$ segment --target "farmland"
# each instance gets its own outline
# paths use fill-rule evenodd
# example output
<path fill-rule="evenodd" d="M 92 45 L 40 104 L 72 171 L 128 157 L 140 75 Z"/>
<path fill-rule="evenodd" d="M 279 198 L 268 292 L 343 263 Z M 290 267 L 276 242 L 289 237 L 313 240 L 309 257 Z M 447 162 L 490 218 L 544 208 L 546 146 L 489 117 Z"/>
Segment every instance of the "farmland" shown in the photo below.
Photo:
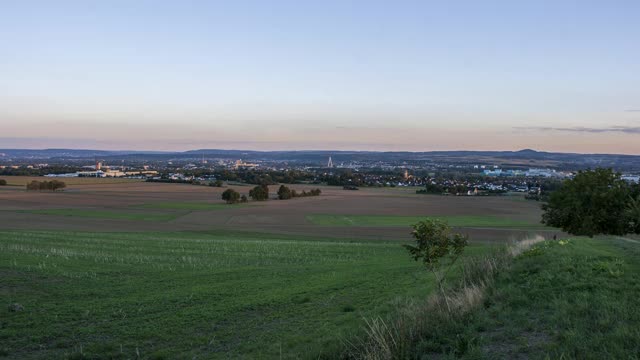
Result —
<path fill-rule="evenodd" d="M 226 205 L 220 198 L 224 188 L 178 184 L 146 183 L 142 182 L 105 183 L 99 178 L 93 183 L 85 182 L 78 185 L 69 185 L 67 191 L 56 193 L 26 192 L 20 187 L 0 187 L 0 229 L 100 231 L 204 231 L 221 229 L 233 231 L 239 230 L 289 235 L 386 240 L 410 240 L 410 234 L 398 228 L 408 225 L 425 216 L 445 218 L 471 236 L 475 241 L 492 242 L 529 237 L 532 231 L 551 237 L 555 229 L 544 228 L 539 224 L 540 212 L 539 204 L 531 201 L 513 201 L 522 198 L 515 196 L 474 198 L 418 195 L 412 189 L 365 189 L 358 191 L 346 191 L 333 187 L 321 187 L 322 196 L 315 198 L 303 198 L 284 201 L 253 202 L 246 205 Z M 231 186 L 244 195 L 251 187 Z M 314 186 L 297 185 L 294 189 L 310 191 Z M 277 187 L 269 189 L 274 195 Z"/>
<path fill-rule="evenodd" d="M 353 216 L 320 214 L 307 216 L 308 220 L 317 225 L 338 226 L 402 226 L 407 227 L 421 220 L 424 217 L 416 216 L 371 216 L 361 215 Z M 538 228 L 545 229 L 544 225 L 529 222 L 512 220 L 493 216 L 434 216 L 432 217 L 446 221 L 452 226 L 457 227 L 477 227 L 490 228 L 494 227 L 501 228 Z"/>
<path fill-rule="evenodd" d="M 221 232 L 213 233 L 85 233 L 16 231 L 0 233 L 0 260 L 3 276 L 2 299 L 22 304 L 28 310 L 9 317 L 3 312 L 2 338 L 10 345 L 8 353 L 20 358 L 62 356 L 82 351 L 88 356 L 97 354 L 132 357 L 137 353 L 147 356 L 162 354 L 171 357 L 181 354 L 187 356 L 234 355 L 276 357 L 282 349 L 293 357 L 311 350 L 319 354 L 336 349 L 350 332 L 357 332 L 362 317 L 388 312 L 397 295 L 422 296 L 431 289 L 426 274 L 406 259 L 403 249 L 395 243 L 337 241 L 332 239 L 304 238 Z"/>
<path fill-rule="evenodd" d="M 253 202 L 247 205 L 225 205 L 219 198 L 224 189 L 201 186 L 135 182 L 109 183 L 99 181 L 70 185 L 63 193 L 27 192 L 19 187 L 0 188 L 0 273 L 3 279 L 0 290 L 3 306 L 16 302 L 25 307 L 23 312 L 0 312 L 0 351 L 9 358 L 119 357 L 124 358 L 214 358 L 333 357 L 349 338 L 363 332 L 363 319 L 392 313 L 402 299 L 423 299 L 434 287 L 430 277 L 408 257 L 401 245 L 410 241 L 409 224 L 425 216 L 442 217 L 472 237 L 468 256 L 483 253 L 495 244 L 536 234 L 549 237 L 559 232 L 538 225 L 540 211 L 536 203 L 503 198 L 467 198 L 413 195 L 408 190 L 380 189 L 353 191 L 324 187 L 322 196 L 281 201 Z M 311 186 L 298 185 L 295 190 L 309 190 Z M 249 187 L 236 187 L 243 194 Z"/>

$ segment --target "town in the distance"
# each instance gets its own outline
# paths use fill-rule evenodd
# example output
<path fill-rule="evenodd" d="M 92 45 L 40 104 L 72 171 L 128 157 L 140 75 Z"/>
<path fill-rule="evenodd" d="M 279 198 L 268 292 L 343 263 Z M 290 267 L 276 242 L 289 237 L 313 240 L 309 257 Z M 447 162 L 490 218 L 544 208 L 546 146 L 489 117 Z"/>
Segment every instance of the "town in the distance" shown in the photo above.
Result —
<path fill-rule="evenodd" d="M 573 177 L 578 171 L 598 167 L 608 167 L 622 174 L 621 178 L 632 183 L 640 183 L 640 156 L 600 154 L 577 154 L 542 152 L 532 150 L 508 151 L 375 152 L 357 151 L 281 151 L 197 150 L 181 152 L 112 151 L 59 149 L 31 150 L 2 149 L 0 153 L 0 175 L 43 176 L 54 178 L 85 177 L 127 178 L 142 179 L 151 182 L 170 182 L 209 186 L 221 186 L 222 181 L 252 184 L 301 183 L 341 186 L 349 190 L 356 190 L 360 187 L 424 187 L 418 192 L 464 196 L 497 195 L 512 192 L 528 193 L 527 199 L 539 200 L 549 191 L 556 189 L 564 179 Z"/>

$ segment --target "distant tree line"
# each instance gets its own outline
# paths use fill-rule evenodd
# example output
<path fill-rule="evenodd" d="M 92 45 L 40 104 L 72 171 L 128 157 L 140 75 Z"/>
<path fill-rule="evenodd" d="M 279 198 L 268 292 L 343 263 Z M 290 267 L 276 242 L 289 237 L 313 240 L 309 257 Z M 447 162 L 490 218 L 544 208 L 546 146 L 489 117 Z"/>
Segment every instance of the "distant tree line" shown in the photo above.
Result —
<path fill-rule="evenodd" d="M 48 181 L 38 181 L 34 180 L 26 185 L 26 191 L 55 191 L 63 189 L 67 186 L 64 182 L 56 180 Z"/>
<path fill-rule="evenodd" d="M 430 183 L 425 186 L 425 189 L 417 190 L 416 193 L 419 194 L 439 194 L 437 195 L 448 194 L 454 195 L 461 194 L 466 194 L 470 189 L 466 186 L 461 184 L 449 186 L 445 186 L 437 184 L 432 184 Z M 489 190 L 483 190 L 479 195 L 498 195 L 503 194 L 507 192 L 506 190 L 491 189 Z"/>
<path fill-rule="evenodd" d="M 317 188 L 318 189 L 313 189 L 308 192 L 304 190 L 302 192 L 298 192 L 295 190 L 293 190 L 284 185 L 281 185 L 277 193 L 278 195 L 278 199 L 282 200 L 286 200 L 294 198 L 301 197 L 318 196 L 321 194 L 321 190 Z"/>
<path fill-rule="evenodd" d="M 84 170 L 80 167 L 74 166 L 46 166 L 48 167 L 34 168 L 25 168 L 27 167 L 12 168 L 8 167 L 0 170 L 0 176 L 41 176 L 49 174 L 61 174 L 75 172 Z"/>
<path fill-rule="evenodd" d="M 437 184 L 428 183 L 424 189 L 415 191 L 418 194 L 452 194 L 452 195 L 464 193 L 468 192 L 467 186 L 459 184 L 460 185 L 445 186 Z"/>
<path fill-rule="evenodd" d="M 217 181 L 211 182 L 210 181 L 209 186 L 214 187 L 223 187 L 224 183 L 220 180 L 215 180 Z"/>
<path fill-rule="evenodd" d="M 307 191 L 298 192 L 295 190 L 291 189 L 284 185 L 281 185 L 277 193 L 279 200 L 286 200 L 299 197 L 319 196 L 321 193 L 321 189 L 313 189 L 307 192 Z M 222 199 L 228 204 L 244 203 L 248 202 L 247 196 L 241 194 L 235 190 L 231 189 L 227 189 L 222 194 Z M 257 185 L 249 191 L 249 197 L 254 201 L 265 201 L 269 199 L 269 189 L 267 185 Z"/>
<path fill-rule="evenodd" d="M 222 198 L 227 204 L 231 204 L 242 203 L 248 202 L 246 195 L 242 195 L 235 190 L 231 189 L 226 189 L 222 194 Z M 255 201 L 264 201 L 268 200 L 269 196 L 269 190 L 267 185 L 258 185 L 249 191 L 249 196 Z"/>
<path fill-rule="evenodd" d="M 363 175 L 359 173 L 354 173 L 350 171 L 344 171 L 340 174 L 328 174 L 321 176 L 320 180 L 328 185 L 333 186 L 347 186 L 345 185 L 361 186 L 366 185 L 365 180 Z"/>
<path fill-rule="evenodd" d="M 226 189 L 222 194 L 222 199 L 226 201 L 227 204 L 245 203 L 249 201 L 245 195 L 241 195 L 236 191 L 232 189 Z"/>
<path fill-rule="evenodd" d="M 314 173 L 297 170 L 285 170 L 281 171 L 273 170 L 264 170 L 246 169 L 230 170 L 226 169 L 218 170 L 194 169 L 195 170 L 183 171 L 184 175 L 197 177 L 208 176 L 212 176 L 222 181 L 233 181 L 259 185 L 274 185 L 280 183 L 290 184 L 316 182 L 316 177 Z"/>

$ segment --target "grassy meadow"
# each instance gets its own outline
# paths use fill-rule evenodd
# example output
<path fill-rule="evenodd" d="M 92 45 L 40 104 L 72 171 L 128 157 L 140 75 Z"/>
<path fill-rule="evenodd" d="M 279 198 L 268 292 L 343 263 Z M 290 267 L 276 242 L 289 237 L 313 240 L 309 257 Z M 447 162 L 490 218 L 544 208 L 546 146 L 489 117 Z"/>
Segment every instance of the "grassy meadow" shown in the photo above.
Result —
<path fill-rule="evenodd" d="M 0 311 L 0 351 L 10 358 L 58 358 L 75 357 L 98 358 L 269 358 L 316 358 L 324 354 L 329 357 L 343 347 L 343 341 L 362 331 L 362 318 L 391 313 L 398 298 L 423 298 L 431 291 L 432 283 L 426 272 L 410 259 L 399 243 L 387 242 L 348 241 L 230 232 L 190 233 L 109 233 L 2 231 L 0 235 L 0 295 L 3 304 L 18 303 L 25 307 L 21 312 Z M 474 246 L 470 253 L 482 252 L 484 247 Z"/>

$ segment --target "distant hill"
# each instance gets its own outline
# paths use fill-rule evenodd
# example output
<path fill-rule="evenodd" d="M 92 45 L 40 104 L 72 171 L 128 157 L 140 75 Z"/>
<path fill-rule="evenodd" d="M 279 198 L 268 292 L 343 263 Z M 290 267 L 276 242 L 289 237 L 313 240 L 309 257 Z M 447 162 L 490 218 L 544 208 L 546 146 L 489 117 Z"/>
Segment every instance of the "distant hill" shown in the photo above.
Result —
<path fill-rule="evenodd" d="M 202 149 L 179 152 L 145 151 L 113 151 L 86 149 L 0 149 L 0 160 L 8 158 L 18 159 L 69 160 L 91 160 L 98 158 L 112 161 L 133 159 L 153 161 L 198 159 L 203 156 L 210 158 L 273 161 L 284 161 L 314 165 L 325 164 L 330 155 L 335 162 L 349 162 L 353 161 L 376 162 L 438 163 L 468 165 L 499 165 L 507 167 L 551 167 L 561 169 L 577 169 L 599 167 L 611 167 L 619 171 L 640 171 L 640 156 L 613 154 L 585 154 L 548 152 L 525 149 L 517 151 L 446 151 L 410 152 L 343 151 L 313 150 L 289 151 L 266 151 L 244 150 Z"/>

